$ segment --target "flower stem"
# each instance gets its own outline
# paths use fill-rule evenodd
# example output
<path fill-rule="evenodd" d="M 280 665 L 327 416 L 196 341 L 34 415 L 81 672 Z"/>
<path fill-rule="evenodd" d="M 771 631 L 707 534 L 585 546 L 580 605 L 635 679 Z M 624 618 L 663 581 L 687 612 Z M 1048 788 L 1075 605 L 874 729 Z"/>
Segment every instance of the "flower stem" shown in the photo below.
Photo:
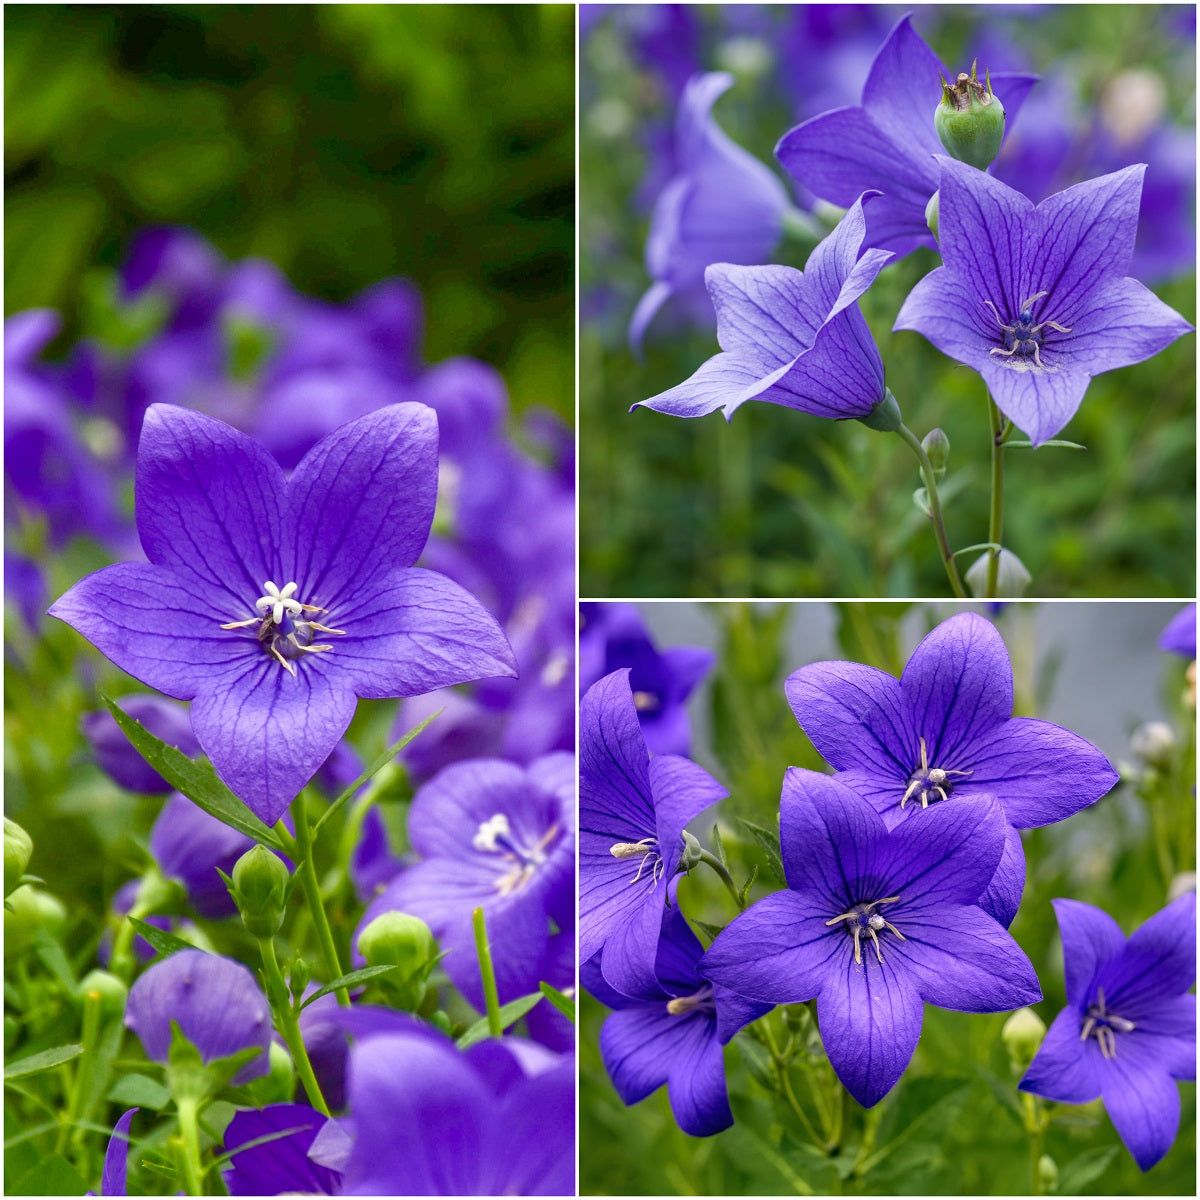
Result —
<path fill-rule="evenodd" d="M 496 980 L 487 936 L 485 915 L 482 907 L 478 907 L 473 910 L 472 920 L 476 950 L 479 964 L 490 1037 L 501 1038 L 503 1031 Z"/>
<path fill-rule="evenodd" d="M 929 504 L 930 517 L 947 576 L 955 596 L 963 599 L 966 595 L 945 530 L 934 470 L 921 442 L 906 425 L 901 424 L 896 432 L 912 451 L 918 462 L 924 482 Z"/>
<path fill-rule="evenodd" d="M 94 1067 L 95 1055 L 101 1022 L 101 1001 L 99 995 L 84 995 L 81 1038 L 83 1051 L 74 1076 L 64 1120 L 58 1131 L 55 1152 L 61 1155 L 65 1150 L 69 1136 L 74 1132 L 77 1142 L 79 1130 L 76 1124 L 81 1114 L 84 1089 Z"/>
<path fill-rule="evenodd" d="M 201 1164 L 198 1125 L 198 1101 L 191 1097 L 177 1100 L 177 1110 L 182 1149 L 181 1156 L 185 1187 L 189 1196 L 205 1196 Z"/>
<path fill-rule="evenodd" d="M 288 1046 L 298 1075 L 311 1104 L 325 1116 L 331 1116 L 330 1110 L 314 1073 L 277 957 L 273 938 L 259 938 L 258 942 L 263 963 L 268 995 L 275 1018 L 276 1025 Z"/>
<path fill-rule="evenodd" d="M 991 491 L 988 540 L 997 547 L 1001 544 L 1004 515 L 1004 449 L 1005 431 L 1003 419 L 997 406 L 989 393 L 987 400 L 989 413 L 991 458 Z M 1000 553 L 999 548 L 993 548 L 989 553 L 986 586 L 986 598 L 995 598 L 997 590 Z"/>
<path fill-rule="evenodd" d="M 314 861 L 312 835 L 308 820 L 303 792 L 293 804 L 297 850 L 302 860 L 299 870 L 300 883 L 310 912 L 331 982 L 342 976 L 337 950 L 321 897 Z M 342 987 L 335 990 L 339 1003 L 347 1007 L 350 1003 L 347 989 Z"/>
<path fill-rule="evenodd" d="M 723 863 L 708 850 L 700 849 L 699 860 L 709 866 L 721 879 L 740 910 L 744 910 L 745 905 L 741 895 L 730 873 Z"/>
<path fill-rule="evenodd" d="M 791 1083 L 788 1063 L 784 1054 L 780 1050 L 769 1022 L 764 1020 L 763 1024 L 767 1046 L 785 1099 L 796 1116 L 805 1129 L 814 1146 L 822 1145 L 823 1140 L 800 1103 Z"/>
<path fill-rule="evenodd" d="M 1022 1093 L 1024 1112 L 1024 1123 L 1029 1140 L 1031 1176 L 1031 1195 L 1044 1195 L 1040 1168 L 1044 1138 L 1044 1122 L 1037 1097 L 1029 1093 Z"/>

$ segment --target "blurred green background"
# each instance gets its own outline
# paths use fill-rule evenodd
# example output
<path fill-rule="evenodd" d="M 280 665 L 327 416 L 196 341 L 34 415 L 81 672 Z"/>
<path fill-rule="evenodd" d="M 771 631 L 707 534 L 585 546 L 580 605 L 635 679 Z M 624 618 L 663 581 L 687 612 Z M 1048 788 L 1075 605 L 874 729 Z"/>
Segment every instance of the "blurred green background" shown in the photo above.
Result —
<path fill-rule="evenodd" d="M 766 1056 L 743 1032 L 724 1053 L 735 1126 L 713 1138 L 691 1139 L 673 1123 L 665 1088 L 633 1108 L 625 1108 L 604 1073 L 598 1049 L 599 1028 L 608 1011 L 585 995 L 581 1023 L 581 1190 L 582 1194 L 751 1195 L 1028 1195 L 1031 1165 L 1014 1082 L 1000 1034 L 1007 1014 L 970 1015 L 928 1007 L 915 1058 L 897 1088 L 868 1115 L 851 1101 L 842 1152 L 827 1158 L 807 1141 L 793 1113 L 760 1080 Z M 1017 713 L 1053 720 L 1096 742 L 1122 771 L 1115 791 L 1065 822 L 1023 834 L 1029 877 L 1012 934 L 1034 963 L 1046 998 L 1035 1009 L 1048 1025 L 1064 1004 L 1061 948 L 1050 900 L 1069 896 L 1107 909 L 1127 933 L 1165 905 L 1172 880 L 1195 867 L 1195 714 L 1182 660 L 1157 650 L 1157 637 L 1177 608 L 1176 604 L 1010 604 L 994 618 L 1013 660 Z M 951 604 L 638 605 L 658 645 L 703 644 L 718 652 L 717 666 L 690 702 L 695 757 L 729 789 L 730 797 L 693 822 L 690 830 L 709 848 L 716 822 L 738 886 L 758 867 L 752 900 L 779 889 L 742 821 L 775 830 L 781 783 L 787 766 L 828 769 L 796 723 L 782 691 L 786 676 L 806 663 L 827 658 L 855 659 L 898 674 L 922 635 L 958 609 Z M 1195 1195 L 1195 1086 L 1183 1083 L 1179 1139 L 1164 1160 L 1144 1176 L 1124 1149 L 1100 1104 L 1060 1107 L 1044 1143 L 1058 1170 L 1057 1194 Z M 715 874 L 699 869 L 679 885 L 679 904 L 706 946 L 711 939 L 695 923 L 725 926 L 737 911 Z M 1177 739 L 1168 759 L 1153 771 L 1130 750 L 1131 734 L 1150 719 L 1171 723 Z M 793 1072 L 801 1101 L 814 1112 L 801 1072 Z"/>
<path fill-rule="evenodd" d="M 729 426 L 719 414 L 689 421 L 628 407 L 685 379 L 717 349 L 714 336 L 659 316 L 640 364 L 625 345 L 625 324 L 648 280 L 641 261 L 649 215 L 639 193 L 648 162 L 644 131 L 672 119 L 672 101 L 646 60 L 671 52 L 660 44 L 638 51 L 631 19 L 598 18 L 581 49 L 581 299 L 580 388 L 581 592 L 585 597 L 941 596 L 949 591 L 927 522 L 910 499 L 920 483 L 912 456 L 894 437 L 764 404 L 746 404 Z M 1095 378 L 1077 415 L 1060 436 L 1086 445 L 1086 453 L 1052 448 L 1008 451 L 1005 541 L 1034 575 L 1030 596 L 1192 596 L 1195 588 L 1195 338 L 1189 334 L 1153 360 Z M 1182 6 L 952 6 L 920 9 L 915 25 L 945 62 L 961 63 L 1012 46 L 1044 79 L 1069 79 L 1089 111 L 1117 72 L 1135 68 L 1153 71 L 1164 83 L 1165 119 L 1194 128 L 1196 46 Z M 956 549 L 987 540 L 989 425 L 982 379 L 911 332 L 890 333 L 903 298 L 938 261 L 925 249 L 886 270 L 862 303 L 907 422 L 921 436 L 937 425 L 948 433 L 953 450 L 943 491 L 950 542 Z M 703 69 L 731 70 L 737 83 L 714 109 L 719 125 L 784 178 L 772 154 L 777 141 L 796 121 L 775 77 L 809 68 L 789 59 L 784 40 L 763 36 L 744 8 L 701 7 L 697 58 Z M 1154 290 L 1194 324 L 1195 272 Z M 808 249 L 786 242 L 775 260 L 802 267 Z M 870 58 L 856 66 L 855 97 Z M 690 52 L 678 37 L 673 48 L 681 59 Z M 894 7 L 882 29 L 908 10 Z"/>
<path fill-rule="evenodd" d="M 300 290 L 337 302 L 390 274 L 417 282 L 426 303 L 427 356 L 476 355 L 502 370 L 518 407 L 536 403 L 569 418 L 573 412 L 574 78 L 572 5 L 196 5 L 9 6 L 5 8 L 6 198 L 5 313 L 45 304 L 65 311 L 67 341 L 76 329 L 85 271 L 119 263 L 135 230 L 159 222 L 193 226 L 229 257 L 262 256 L 274 261 Z"/>

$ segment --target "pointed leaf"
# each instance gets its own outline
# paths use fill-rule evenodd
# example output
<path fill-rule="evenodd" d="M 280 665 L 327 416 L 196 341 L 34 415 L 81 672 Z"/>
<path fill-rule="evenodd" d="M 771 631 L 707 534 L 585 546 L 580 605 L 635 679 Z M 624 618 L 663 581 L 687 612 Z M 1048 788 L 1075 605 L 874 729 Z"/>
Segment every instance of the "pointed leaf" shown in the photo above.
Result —
<path fill-rule="evenodd" d="M 82 1054 L 83 1048 L 81 1044 L 67 1044 L 43 1051 L 5 1064 L 4 1077 L 6 1081 L 28 1077 L 57 1067 L 72 1060 Z"/>
<path fill-rule="evenodd" d="M 544 981 L 538 983 L 542 995 L 560 1012 L 571 1022 L 575 1023 L 575 1003 L 573 999 Z"/>
<path fill-rule="evenodd" d="M 520 997 L 501 1006 L 499 1011 L 502 1029 L 506 1029 L 534 1008 L 544 998 L 541 991 Z M 457 1041 L 458 1049 L 464 1049 L 486 1040 L 490 1035 L 487 1017 L 484 1017 L 471 1026 Z"/>
<path fill-rule="evenodd" d="M 388 964 L 366 967 L 346 974 L 323 986 L 304 1001 L 299 1011 L 315 1001 L 342 988 L 348 988 L 397 969 L 395 964 Z"/>
<path fill-rule="evenodd" d="M 145 940 L 164 958 L 183 950 L 196 950 L 201 948 L 175 935 L 132 916 L 125 918 L 132 924 L 138 934 Z"/>

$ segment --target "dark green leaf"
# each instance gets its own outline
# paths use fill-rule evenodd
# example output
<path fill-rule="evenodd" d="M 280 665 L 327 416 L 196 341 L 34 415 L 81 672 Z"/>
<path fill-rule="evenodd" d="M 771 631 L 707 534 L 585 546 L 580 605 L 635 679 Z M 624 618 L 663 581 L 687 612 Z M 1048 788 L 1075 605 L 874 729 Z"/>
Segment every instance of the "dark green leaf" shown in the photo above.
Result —
<path fill-rule="evenodd" d="M 728 861 L 721 836 L 720 831 L 719 824 L 714 823 L 711 838 L 713 846 L 713 852 L 722 865 L 728 868 Z"/>
<path fill-rule="evenodd" d="M 141 937 L 145 940 L 164 958 L 182 950 L 196 950 L 198 947 L 175 935 L 130 915 L 127 919 Z"/>
<path fill-rule="evenodd" d="M 1065 1195 L 1074 1195 L 1082 1192 L 1095 1181 L 1104 1177 L 1111 1163 L 1121 1151 L 1117 1146 L 1091 1148 L 1079 1155 L 1062 1168 L 1059 1175 L 1057 1191 Z"/>
<path fill-rule="evenodd" d="M 147 1075 L 135 1073 L 123 1077 L 109 1090 L 108 1099 L 124 1108 L 137 1107 L 158 1111 L 164 1110 L 170 1103 L 170 1094 L 167 1088 L 161 1083 Z"/>
<path fill-rule="evenodd" d="M 534 1008 L 543 998 L 543 993 L 539 991 L 513 1000 L 500 1007 L 499 1012 L 502 1029 L 506 1029 Z M 458 1040 L 457 1044 L 460 1049 L 465 1049 L 489 1038 L 488 1020 L 485 1016 L 471 1026 Z"/>
<path fill-rule="evenodd" d="M 539 983 L 539 988 L 543 996 L 560 1012 L 574 1024 L 576 1011 L 574 1000 L 544 981 Z"/>
<path fill-rule="evenodd" d="M 738 823 L 749 835 L 765 856 L 767 872 L 781 885 L 787 885 L 780 854 L 778 837 L 776 833 L 765 829 L 743 818 L 738 818 Z"/>
<path fill-rule="evenodd" d="M 388 964 L 363 968 L 347 974 L 323 986 L 304 1001 L 301 1010 L 317 1000 L 342 988 L 347 988 L 377 977 L 396 969 L 394 964 Z"/>
<path fill-rule="evenodd" d="M 72 1060 L 82 1054 L 83 1048 L 81 1044 L 67 1044 L 40 1052 L 5 1064 L 4 1077 L 6 1081 L 24 1078 L 52 1069 Z"/>
<path fill-rule="evenodd" d="M 87 1191 L 88 1185 L 64 1157 L 56 1154 L 38 1165 L 22 1177 L 14 1190 L 14 1194 L 37 1196 L 81 1196 Z"/>
<path fill-rule="evenodd" d="M 756 881 L 758 874 L 758 868 L 757 864 L 753 864 L 749 875 L 739 892 L 740 906 L 744 909 L 748 901 L 750 891 Z"/>

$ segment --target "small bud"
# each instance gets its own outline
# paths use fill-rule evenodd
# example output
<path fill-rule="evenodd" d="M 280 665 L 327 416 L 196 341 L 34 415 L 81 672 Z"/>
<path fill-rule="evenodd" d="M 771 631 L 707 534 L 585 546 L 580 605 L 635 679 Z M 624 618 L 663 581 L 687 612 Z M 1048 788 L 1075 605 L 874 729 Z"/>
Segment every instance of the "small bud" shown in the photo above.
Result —
<path fill-rule="evenodd" d="M 1027 1070 L 1043 1041 L 1047 1026 L 1033 1009 L 1026 1007 L 1017 1010 L 1008 1018 L 1003 1027 L 1001 1036 L 1009 1056 L 1010 1064 L 1015 1075 L 1021 1075 Z"/>
<path fill-rule="evenodd" d="M 1042 1185 L 1042 1190 L 1046 1192 L 1052 1192 L 1057 1189 L 1059 1174 L 1056 1162 L 1050 1155 L 1042 1154 L 1038 1161 L 1037 1167 L 1038 1177 Z"/>
<path fill-rule="evenodd" d="M 949 155 L 982 170 L 990 165 L 999 152 L 1004 133 L 1005 117 L 1003 105 L 991 90 L 990 75 L 983 84 L 977 78 L 977 64 L 973 62 L 971 74 L 960 73 L 952 85 L 942 80 L 942 98 L 935 110 L 934 125 L 939 138 Z"/>
<path fill-rule="evenodd" d="M 870 413 L 863 417 L 857 418 L 867 427 L 880 432 L 897 432 L 903 424 L 902 414 L 897 401 L 890 389 L 885 389 L 884 397 Z"/>
<path fill-rule="evenodd" d="M 1019 598 L 1026 592 L 1032 577 L 1019 558 L 1009 550 L 1002 548 L 999 553 L 999 560 L 995 598 Z M 989 565 L 992 552 L 987 550 L 966 572 L 965 579 L 975 597 L 986 597 Z"/>
<path fill-rule="evenodd" d="M 263 1107 L 273 1104 L 290 1103 L 295 1095 L 296 1085 L 296 1075 L 294 1065 L 288 1050 L 277 1041 L 272 1041 L 268 1049 L 268 1073 L 252 1080 L 245 1086 L 256 1107 Z"/>
<path fill-rule="evenodd" d="M 926 453 L 934 470 L 936 481 L 941 482 L 945 475 L 950 451 L 950 441 L 944 431 L 939 427 L 934 427 L 922 441 L 922 446 Z"/>
<path fill-rule="evenodd" d="M 4 817 L 4 896 L 9 896 L 19 885 L 20 879 L 27 869 L 33 850 L 32 840 L 25 830 L 9 818 Z"/>
<path fill-rule="evenodd" d="M 936 190 L 927 203 L 925 210 L 925 221 L 936 242 L 939 236 L 939 227 L 940 205 L 939 201 L 940 193 Z"/>
<path fill-rule="evenodd" d="M 401 912 L 389 912 L 380 915 L 365 927 L 359 937 L 358 948 L 369 966 L 393 965 L 397 969 L 381 977 L 381 985 L 389 991 L 401 1008 L 414 1012 L 420 1005 L 424 995 L 426 982 L 439 953 L 438 945 L 429 928 L 420 918 Z"/>
<path fill-rule="evenodd" d="M 247 930 L 257 938 L 272 938 L 279 930 L 283 922 L 290 876 L 287 866 L 282 860 L 262 845 L 256 845 L 238 859 L 232 871 L 234 897 Z"/>
<path fill-rule="evenodd" d="M 79 996 L 85 1000 L 94 997 L 98 998 L 102 1006 L 101 1013 L 107 1019 L 124 1016 L 128 989 L 123 981 L 107 971 L 96 969 L 88 973 L 79 984 Z"/>
<path fill-rule="evenodd" d="M 683 848 L 681 852 L 678 869 L 682 873 L 688 873 L 701 862 L 702 848 L 698 840 L 685 829 L 682 834 Z"/>
<path fill-rule="evenodd" d="M 41 931 L 55 937 L 64 927 L 67 915 L 65 907 L 56 897 L 31 885 L 24 885 L 14 890 L 7 898 L 4 919 L 4 958 L 16 957 L 30 949 Z"/>
<path fill-rule="evenodd" d="M 431 1024 L 441 1032 L 447 1035 L 451 1034 L 453 1026 L 449 1016 L 443 1010 L 436 1010 L 429 1019 Z"/>
<path fill-rule="evenodd" d="M 294 999 L 298 1000 L 303 994 L 311 978 L 311 970 L 309 964 L 302 957 L 297 957 L 292 964 L 289 979 L 289 989 Z"/>
<path fill-rule="evenodd" d="M 1131 740 L 1131 748 L 1134 754 L 1148 764 L 1161 767 L 1169 763 L 1177 742 L 1176 735 L 1170 725 L 1161 721 L 1153 721 L 1142 725 L 1133 734 Z"/>

